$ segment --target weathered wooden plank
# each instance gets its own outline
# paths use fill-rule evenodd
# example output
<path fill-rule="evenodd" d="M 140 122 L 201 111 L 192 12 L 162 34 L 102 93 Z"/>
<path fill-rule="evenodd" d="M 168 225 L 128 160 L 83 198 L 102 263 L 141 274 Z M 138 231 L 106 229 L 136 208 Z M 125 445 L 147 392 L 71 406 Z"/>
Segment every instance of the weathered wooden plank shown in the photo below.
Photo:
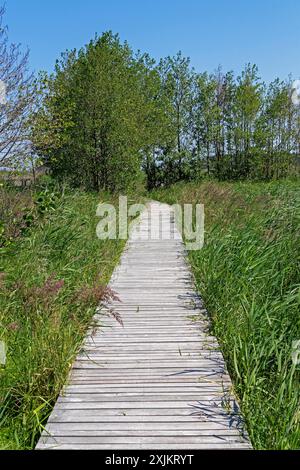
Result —
<path fill-rule="evenodd" d="M 190 358 L 187 360 L 183 358 L 181 362 L 180 359 L 172 361 L 170 360 L 167 362 L 163 361 L 159 362 L 155 362 L 150 360 L 145 363 L 144 361 L 137 362 L 139 361 L 124 363 L 126 362 L 112 362 L 110 363 L 103 358 L 101 360 L 93 359 L 91 355 L 90 359 L 85 360 L 81 359 L 76 360 L 74 364 L 74 369 L 98 369 L 102 370 L 105 366 L 105 370 L 112 371 L 115 369 L 123 373 L 129 372 L 143 370 L 147 373 L 151 373 L 153 369 L 160 370 L 162 374 L 173 368 L 175 373 L 185 372 L 186 373 L 191 372 L 212 370 L 212 372 L 223 370 L 223 366 L 219 361 L 201 360 L 203 361 L 195 359 L 193 362 Z"/>
<path fill-rule="evenodd" d="M 202 315 L 203 317 L 208 315 L 206 313 L 201 311 L 190 302 L 182 303 L 175 299 L 171 302 L 169 302 L 163 307 L 161 301 L 159 304 L 159 300 L 155 302 L 153 301 L 151 302 L 147 300 L 143 302 L 139 301 L 127 301 L 126 304 L 121 301 L 123 303 L 118 303 L 115 301 L 111 305 L 109 305 L 119 309 L 123 314 L 128 313 L 138 313 L 142 316 L 143 313 L 147 315 L 156 316 L 154 315 L 172 316 L 176 314 L 180 314 L 185 318 L 191 314 L 196 315 L 194 314 Z M 106 309 L 101 311 L 106 314 L 110 311 Z"/>
<path fill-rule="evenodd" d="M 97 409 L 140 409 L 144 410 L 150 408 L 163 409 L 167 407 L 170 409 L 174 408 L 178 408 L 180 409 L 185 407 L 191 411 L 192 407 L 199 408 L 199 410 L 204 407 L 208 407 L 215 410 L 216 413 L 220 407 L 222 408 L 220 403 L 218 404 L 215 402 L 220 401 L 220 397 L 215 397 L 214 400 L 209 399 L 207 400 L 201 400 L 201 396 L 198 403 L 195 398 L 188 400 L 185 396 L 178 400 L 171 401 L 171 397 L 159 400 L 145 401 L 129 401 L 128 397 L 124 397 L 123 401 L 119 400 L 111 401 L 95 401 L 91 400 L 86 402 L 80 401 L 76 398 L 73 399 L 69 398 L 64 399 L 64 396 L 60 396 L 56 404 L 57 409 L 77 409 L 81 410 L 90 409 L 96 410 Z"/>
<path fill-rule="evenodd" d="M 209 443 L 212 441 L 212 435 L 215 439 L 219 439 L 232 442 L 232 441 L 236 441 L 240 442 L 239 436 L 233 431 L 229 429 L 224 429 L 220 430 L 214 429 L 202 430 L 192 429 L 169 429 L 163 430 L 158 428 L 151 430 L 144 429 L 136 430 L 138 429 L 110 430 L 101 431 L 103 430 L 61 430 L 59 426 L 55 427 L 49 434 L 55 434 L 56 438 L 66 437 L 101 438 L 121 438 L 122 436 L 127 437 L 135 437 L 139 440 L 145 437 L 171 437 L 178 438 L 191 436 L 193 438 L 197 438 L 203 442 L 210 437 Z M 44 434 L 45 441 L 47 442 L 48 434 Z M 103 439 L 99 439 L 100 442 L 106 441 Z"/>
<path fill-rule="evenodd" d="M 174 328 L 161 327 L 155 328 L 151 331 L 151 327 L 145 328 L 118 328 L 120 329 L 102 328 L 100 327 L 97 335 L 104 339 L 108 336 L 111 338 L 119 337 L 124 338 L 124 337 L 129 338 L 132 336 L 134 338 L 153 336 L 154 335 L 158 337 L 164 336 L 172 338 L 180 337 L 178 333 L 178 329 Z M 189 326 L 184 327 L 186 328 L 181 328 L 181 332 L 187 337 L 187 335 L 191 335 L 195 340 L 199 336 L 197 327 Z"/>
<path fill-rule="evenodd" d="M 162 436 L 159 435 L 155 436 L 132 436 L 114 436 L 113 441 L 114 444 L 132 444 L 134 445 L 140 443 L 150 444 L 154 445 L 160 443 L 167 444 L 195 444 L 199 443 L 199 436 Z M 100 437 L 94 436 L 59 436 L 56 441 L 55 437 L 47 436 L 41 438 L 41 443 L 54 444 L 58 441 L 62 444 L 88 444 L 86 445 L 95 444 L 111 444 L 112 441 L 111 437 L 104 436 Z M 216 441 L 221 444 L 238 443 L 242 442 L 242 439 L 237 436 L 227 435 L 229 436 L 219 436 L 216 435 L 212 436 L 201 436 L 201 444 L 210 444 L 216 442 Z"/>
<path fill-rule="evenodd" d="M 168 347 L 160 346 L 158 342 L 158 348 L 148 347 L 147 346 L 136 351 L 133 346 L 123 345 L 119 348 L 112 345 L 107 345 L 103 346 L 95 344 L 84 345 L 80 350 L 80 354 L 86 355 L 94 353 L 101 356 L 106 355 L 116 358 L 116 354 L 123 356 L 129 356 L 133 354 L 139 359 L 143 356 L 148 357 L 162 356 L 166 360 L 166 354 L 171 356 L 184 357 L 195 356 L 199 358 L 216 357 L 223 358 L 216 346 L 209 348 L 207 347 L 207 343 L 199 343 L 199 348 L 189 347 L 178 348 L 173 342 L 173 347 Z"/>
<path fill-rule="evenodd" d="M 137 408 L 126 408 L 86 409 L 69 409 L 61 408 L 56 406 L 53 411 L 48 422 L 99 422 L 103 421 L 136 422 L 184 422 L 188 421 L 192 422 L 218 423 L 222 423 L 229 427 L 235 428 L 234 419 L 224 411 L 218 411 L 203 407 L 186 407 L 173 409 L 169 408 L 151 408 L 147 409 Z"/>
<path fill-rule="evenodd" d="M 216 346 L 206 342 L 174 343 L 175 342 L 165 343 L 148 343 L 144 344 L 138 343 L 127 343 L 119 344 L 117 348 L 115 343 L 111 344 L 111 343 L 102 344 L 102 343 L 98 341 L 96 342 L 90 341 L 83 346 L 82 350 L 90 350 L 91 347 L 93 350 L 97 349 L 100 354 L 106 352 L 108 353 L 134 351 L 136 350 L 137 353 L 151 353 L 156 352 L 164 354 L 168 354 L 168 352 L 172 352 L 181 354 L 191 352 L 199 352 L 203 354 L 207 351 L 208 354 L 216 351 Z"/>
<path fill-rule="evenodd" d="M 208 441 L 211 442 L 212 440 L 219 439 L 227 441 L 241 441 L 240 436 L 235 431 L 228 429 L 214 429 L 198 430 L 194 425 L 194 429 L 186 429 L 178 428 L 174 430 L 170 428 L 166 429 L 146 429 L 143 427 L 140 429 L 135 429 L 133 425 L 131 430 L 126 428 L 122 430 L 118 429 L 93 430 L 71 429 L 61 429 L 59 425 L 56 426 L 49 429 L 49 433 L 43 433 L 44 440 L 46 441 L 48 436 L 55 433 L 55 437 L 66 437 L 68 438 L 75 437 L 79 442 L 80 438 L 86 439 L 90 437 L 93 438 L 105 438 L 114 437 L 126 440 L 131 437 L 142 438 L 153 438 L 157 437 L 176 438 L 186 438 L 189 436 L 193 438 L 201 438 L 202 442 Z M 105 442 L 105 439 L 91 439 L 96 441 Z"/>
<path fill-rule="evenodd" d="M 164 367 L 163 362 L 160 368 L 156 367 L 151 368 L 151 366 L 146 368 L 141 365 L 141 367 L 136 367 L 138 366 L 128 368 L 127 366 L 122 367 L 122 365 L 119 366 L 121 367 L 107 368 L 104 364 L 96 363 L 92 362 L 86 363 L 81 363 L 75 362 L 73 368 L 78 370 L 79 369 L 86 371 L 92 370 L 96 370 L 98 374 L 104 374 L 109 373 L 106 375 L 123 374 L 127 375 L 133 374 L 137 375 L 141 372 L 145 375 L 159 375 L 162 377 L 165 375 L 174 374 L 178 375 L 183 374 L 197 374 L 200 376 L 204 374 L 207 375 L 211 373 L 215 375 L 217 374 L 226 373 L 222 365 L 218 369 L 217 367 L 203 366 L 195 368 L 191 368 L 190 366 L 182 366 Z"/>
<path fill-rule="evenodd" d="M 59 403 L 67 403 L 70 401 L 73 403 L 90 403 L 103 402 L 108 403 L 112 402 L 115 404 L 119 402 L 137 403 L 142 402 L 144 403 L 149 402 L 160 402 L 167 401 L 168 403 L 172 403 L 171 399 L 177 402 L 189 402 L 199 401 L 203 402 L 206 401 L 214 403 L 217 399 L 219 401 L 224 397 L 224 393 L 215 391 L 211 392 L 203 391 L 201 394 L 199 391 L 193 392 L 177 392 L 179 391 L 164 393 L 160 393 L 154 394 L 153 392 L 147 393 L 143 391 L 137 393 L 129 392 L 113 392 L 107 393 L 87 392 L 75 393 L 67 390 L 66 392 L 62 393 L 58 400 Z"/>
<path fill-rule="evenodd" d="M 86 368 L 82 367 L 78 368 L 73 367 L 73 372 L 77 377 L 82 376 L 88 377 L 96 376 L 100 378 L 110 377 L 111 378 L 115 377 L 120 379 L 125 378 L 131 378 L 135 379 L 139 378 L 148 378 L 158 377 L 162 382 L 168 378 L 185 379 L 192 377 L 195 379 L 202 380 L 206 377 L 210 377 L 214 381 L 221 381 L 225 380 L 227 374 L 225 374 L 223 367 L 211 369 L 199 368 L 185 369 L 181 367 L 177 368 L 169 368 L 143 369 L 137 370 L 136 368 L 124 370 L 125 369 L 119 369 L 109 370 L 104 367 L 90 368 Z M 223 373 L 223 378 L 219 375 Z"/>
<path fill-rule="evenodd" d="M 139 343 L 137 344 L 146 343 L 174 343 L 178 344 L 183 343 L 195 343 L 206 342 L 205 338 L 201 338 L 197 339 L 193 336 L 176 336 L 171 338 L 168 336 L 160 336 L 156 335 L 154 338 L 152 337 L 137 338 L 136 336 L 127 337 L 123 338 L 118 338 L 118 340 L 100 337 L 98 333 L 97 337 L 96 335 L 89 341 L 96 343 L 96 341 L 100 342 L 101 344 L 112 343 L 116 344 L 120 342 L 121 343 L 132 343 L 130 344 Z"/>
<path fill-rule="evenodd" d="M 169 385 L 179 382 L 189 384 L 199 383 L 203 386 L 212 386 L 221 387 L 227 387 L 231 385 L 231 383 L 227 375 L 223 375 L 223 379 L 218 377 L 201 375 L 202 376 L 188 375 L 174 375 L 168 376 L 156 375 L 147 376 L 149 375 L 118 375 L 104 376 L 98 373 L 94 374 L 90 374 L 90 369 L 86 375 L 82 370 L 77 370 L 78 373 L 73 373 L 68 382 L 69 385 L 81 383 L 92 384 L 114 385 L 118 384 L 121 386 L 125 384 L 133 385 L 134 384 L 140 385 L 149 384 L 164 384 Z"/>
<path fill-rule="evenodd" d="M 169 325 L 169 331 L 179 329 L 184 333 L 186 331 L 194 331 L 199 328 L 207 330 L 207 335 L 209 335 L 209 331 L 208 329 L 209 325 L 206 321 L 202 321 L 197 318 L 176 317 L 170 316 L 172 317 L 157 318 L 153 317 L 152 319 L 154 332 L 157 334 L 160 332 L 155 330 L 167 331 Z M 129 332 L 135 331 L 138 332 L 138 330 L 148 332 L 152 327 L 148 316 L 148 319 L 141 315 L 132 318 L 133 314 L 132 313 L 131 318 L 120 315 L 123 323 L 120 323 L 115 320 L 110 320 L 103 322 L 94 322 L 98 329 L 96 333 L 100 334 L 103 331 L 121 332 L 126 329 Z M 198 334 L 196 338 L 198 340 Z"/>
<path fill-rule="evenodd" d="M 151 445 L 152 448 L 156 448 L 156 443 L 164 444 L 166 449 L 173 445 L 195 444 L 201 442 L 202 446 L 206 444 L 210 449 L 210 445 L 222 445 L 222 447 L 230 447 L 239 444 L 243 446 L 245 440 L 229 433 L 210 435 L 201 433 L 181 432 L 176 436 L 171 433 L 169 437 L 167 433 L 158 431 L 148 436 L 141 433 L 136 435 L 129 431 L 127 437 L 120 435 L 116 432 L 111 432 L 107 434 L 88 432 L 73 436 L 65 436 L 65 435 L 53 437 L 49 436 L 42 437 L 39 444 L 40 448 L 54 444 L 61 446 L 66 444 L 91 445 L 103 445 L 111 443 L 118 444 L 118 449 L 123 449 L 124 445 L 131 445 L 133 449 L 137 445 Z M 244 448 L 249 448 L 249 445 L 244 445 Z"/>
<path fill-rule="evenodd" d="M 179 449 L 184 450 L 184 449 L 191 450 L 195 449 L 200 450 L 224 450 L 225 448 L 232 449 L 249 449 L 249 444 L 242 443 L 234 443 L 230 442 L 227 446 L 223 443 L 202 443 L 199 438 L 197 444 L 186 443 L 170 444 L 152 443 L 148 445 L 136 443 L 130 444 L 94 444 L 90 443 L 86 444 L 79 444 L 75 443 L 67 444 L 60 444 L 55 441 L 55 444 L 50 443 L 42 444 L 38 443 L 37 449 L 54 450 L 72 450 L 76 447 L 76 450 L 139 450 L 155 449 L 159 450 L 162 449 L 175 450 Z"/>
<path fill-rule="evenodd" d="M 170 421 L 150 422 L 140 422 L 139 420 L 126 422 L 116 420 L 114 421 L 107 421 L 87 422 L 83 423 L 79 422 L 73 422 L 69 423 L 63 422 L 50 422 L 47 428 L 49 433 L 60 435 L 70 435 L 74 432 L 78 433 L 85 432 L 100 432 L 104 435 L 105 432 L 110 431 L 124 432 L 131 431 L 140 433 L 146 431 L 172 431 L 172 434 L 177 435 L 177 431 L 191 431 L 203 434 L 204 435 L 210 435 L 213 433 L 220 433 L 224 432 L 232 435 L 236 435 L 238 431 L 227 426 L 222 423 L 189 421 L 175 422 Z"/>
<path fill-rule="evenodd" d="M 76 393 L 80 394 L 88 392 L 90 394 L 105 394 L 109 393 L 109 397 L 117 393 L 123 396 L 134 395 L 140 396 L 142 394 L 159 394 L 160 396 L 176 394 L 177 395 L 184 394 L 192 392 L 201 394 L 201 396 L 209 392 L 221 393 L 219 387 L 208 384 L 205 386 L 200 383 L 190 385 L 183 382 L 172 386 L 166 384 L 163 388 L 160 384 L 152 384 L 149 386 L 146 385 L 142 386 L 131 384 L 125 387 L 118 384 L 115 386 L 106 386 L 99 387 L 98 385 L 90 384 L 84 384 L 77 385 L 73 384 L 69 384 L 67 388 L 67 393 Z"/>
<path fill-rule="evenodd" d="M 140 350 L 136 355 L 132 348 L 123 348 L 119 354 L 120 361 L 123 361 L 129 358 L 134 361 L 148 360 L 155 361 L 165 361 L 167 356 L 171 361 L 184 359 L 182 360 L 188 361 L 191 359 L 202 360 L 206 361 L 208 359 L 216 361 L 217 360 L 221 361 L 222 358 L 218 355 L 214 349 L 208 352 L 202 347 L 202 355 L 195 349 L 184 350 L 178 351 L 178 348 L 166 350 L 160 349 L 156 352 L 152 349 L 148 349 Z M 92 350 L 88 348 L 81 351 L 78 358 L 96 357 L 96 353 L 102 360 L 110 360 L 116 363 L 116 359 L 115 355 L 119 352 L 113 348 L 108 347 L 99 351 L 95 351 L 94 346 Z"/>
<path fill-rule="evenodd" d="M 120 314 L 122 323 L 116 321 L 110 320 L 103 322 L 96 321 L 89 330 L 90 336 L 93 337 L 101 336 L 101 333 L 105 332 L 118 333 L 122 333 L 126 330 L 128 333 L 137 332 L 142 332 L 149 333 L 152 327 L 148 320 L 150 319 L 144 321 L 144 316 L 140 315 L 136 317 L 136 321 L 132 318 L 133 314 L 132 313 L 131 318 Z M 193 332 L 197 329 L 202 329 L 203 333 L 206 331 L 209 337 L 209 324 L 206 322 L 195 318 L 175 317 L 172 316 L 161 319 L 153 317 L 152 319 L 154 332 L 155 336 L 159 334 L 159 329 L 165 335 L 168 328 L 168 322 L 171 328 L 167 331 L 176 332 L 176 328 L 180 330 L 184 335 L 187 332 Z M 97 327 L 97 331 L 92 331 L 95 326 Z M 197 333 L 195 339 L 200 338 Z M 203 339 L 202 335 L 199 336 Z M 213 342 L 216 342 L 215 338 Z"/>

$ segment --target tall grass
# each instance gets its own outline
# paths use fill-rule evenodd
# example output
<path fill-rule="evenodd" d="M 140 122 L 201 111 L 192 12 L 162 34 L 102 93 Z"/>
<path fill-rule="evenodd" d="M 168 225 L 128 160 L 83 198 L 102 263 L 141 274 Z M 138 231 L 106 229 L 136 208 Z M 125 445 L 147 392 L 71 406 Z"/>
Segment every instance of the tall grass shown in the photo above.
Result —
<path fill-rule="evenodd" d="M 51 209 L 22 236 L 4 248 L 1 265 L 0 338 L 7 346 L 7 361 L 4 367 L 0 368 L 0 448 L 29 449 L 33 447 L 57 397 L 80 345 L 97 304 L 107 293 L 105 286 L 124 246 L 124 241 L 112 240 L 101 241 L 96 236 L 96 207 L 100 199 L 100 195 L 78 192 L 66 193 L 60 197 L 56 207 Z"/>
<path fill-rule="evenodd" d="M 248 426 L 248 430 L 254 447 L 258 449 L 300 449 L 300 366 L 292 360 L 293 341 L 300 340 L 300 275 L 299 263 L 300 193 L 299 182 L 283 181 L 267 183 L 233 183 L 221 184 L 211 183 L 180 185 L 153 193 L 152 197 L 171 203 L 204 203 L 206 218 L 205 246 L 199 251 L 191 251 L 189 255 L 198 288 L 212 317 L 212 328 L 219 340 Z"/>

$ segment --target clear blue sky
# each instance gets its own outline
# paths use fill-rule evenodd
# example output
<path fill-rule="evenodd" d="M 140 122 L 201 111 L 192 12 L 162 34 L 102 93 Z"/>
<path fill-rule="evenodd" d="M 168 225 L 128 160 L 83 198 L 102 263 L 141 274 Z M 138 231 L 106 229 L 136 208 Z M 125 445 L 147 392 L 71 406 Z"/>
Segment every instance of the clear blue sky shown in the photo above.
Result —
<path fill-rule="evenodd" d="M 6 22 L 9 27 L 10 40 L 28 46 L 31 50 L 30 65 L 33 70 L 52 70 L 55 61 L 65 49 L 79 48 L 86 43 L 97 33 L 109 30 L 120 33 L 122 41 L 126 39 L 133 48 L 148 52 L 155 58 L 174 54 L 179 50 L 191 58 L 192 63 L 197 71 L 213 71 L 220 63 L 225 71 L 232 70 L 239 72 L 246 62 L 257 63 L 263 80 L 270 81 L 276 77 L 286 78 L 291 72 L 294 78 L 300 78 L 300 0 L 142 0 L 6 0 Z"/>

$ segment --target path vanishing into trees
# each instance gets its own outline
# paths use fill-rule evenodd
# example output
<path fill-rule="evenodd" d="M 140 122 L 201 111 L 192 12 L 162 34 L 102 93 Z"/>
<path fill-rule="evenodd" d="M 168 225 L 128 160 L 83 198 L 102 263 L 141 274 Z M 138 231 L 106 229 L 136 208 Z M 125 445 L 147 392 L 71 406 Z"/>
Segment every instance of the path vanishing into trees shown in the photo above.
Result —
<path fill-rule="evenodd" d="M 216 338 L 209 334 L 209 321 L 201 300 L 196 293 L 191 272 L 186 261 L 183 241 L 176 228 L 172 211 L 169 205 L 151 202 L 132 231 L 119 265 L 115 270 L 109 285 L 118 295 L 122 303 L 115 301 L 110 305 L 121 315 L 123 326 L 107 312 L 108 307 L 101 307 L 95 316 L 98 327 L 91 329 L 73 366 L 69 379 L 56 404 L 36 449 L 244 449 L 251 448 L 236 401 L 231 394 L 232 386 Z M 162 222 L 157 228 L 160 234 L 159 239 L 149 239 L 150 227 L 149 221 L 156 224 L 160 213 Z M 164 231 L 169 229 L 174 236 L 167 240 Z M 156 223 L 150 220 L 154 213 Z"/>

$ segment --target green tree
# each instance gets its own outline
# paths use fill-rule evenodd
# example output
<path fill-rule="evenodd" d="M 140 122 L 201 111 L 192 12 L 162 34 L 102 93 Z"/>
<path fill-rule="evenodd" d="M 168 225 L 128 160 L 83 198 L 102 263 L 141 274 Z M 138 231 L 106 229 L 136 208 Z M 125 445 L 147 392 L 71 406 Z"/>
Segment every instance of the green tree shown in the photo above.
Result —
<path fill-rule="evenodd" d="M 97 190 L 101 189 L 118 190 L 135 185 L 141 174 L 142 150 L 154 138 L 149 129 L 148 121 L 153 112 L 151 103 L 144 88 L 149 78 L 148 61 L 143 57 L 136 58 L 127 43 L 121 44 L 118 36 L 108 32 L 92 41 L 84 49 L 64 53 L 56 66 L 55 74 L 48 79 L 48 87 L 41 108 L 36 117 L 37 125 L 33 126 L 36 147 L 45 157 L 57 177 L 69 179 L 74 185 L 83 185 L 87 188 Z M 39 125 L 44 132 L 40 134 Z"/>
<path fill-rule="evenodd" d="M 241 75 L 237 79 L 237 85 L 234 104 L 235 110 L 234 140 L 235 142 L 235 165 L 236 175 L 243 178 L 249 176 L 251 161 L 251 152 L 254 141 L 253 139 L 254 135 L 255 124 L 262 106 L 263 86 L 258 76 L 258 70 L 256 65 L 247 64 Z"/>
<path fill-rule="evenodd" d="M 191 91 L 194 78 L 194 72 L 190 65 L 190 59 L 183 57 L 181 52 L 178 52 L 176 56 L 172 57 L 168 57 L 160 61 L 159 66 L 163 90 L 163 94 L 167 97 L 167 112 L 171 128 L 170 139 L 163 151 L 164 155 L 164 161 L 166 164 L 165 172 L 167 177 L 166 182 L 173 182 L 188 177 L 189 171 L 189 161 L 191 154 L 191 141 L 190 116 L 192 112 L 192 95 Z"/>

